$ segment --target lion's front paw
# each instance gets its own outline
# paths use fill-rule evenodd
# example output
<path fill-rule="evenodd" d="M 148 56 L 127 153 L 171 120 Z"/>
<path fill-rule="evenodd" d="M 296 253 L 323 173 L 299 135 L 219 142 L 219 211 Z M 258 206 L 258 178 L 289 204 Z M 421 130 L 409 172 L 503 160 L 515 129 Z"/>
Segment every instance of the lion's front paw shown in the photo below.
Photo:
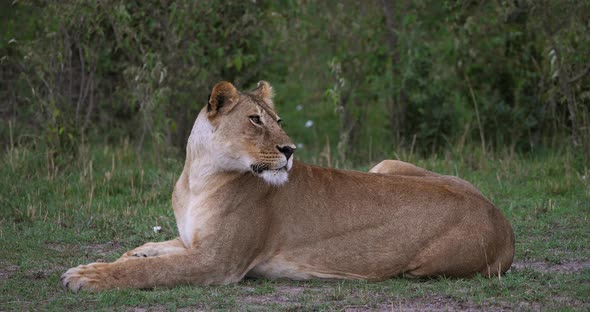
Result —
<path fill-rule="evenodd" d="M 108 288 L 107 282 L 108 276 L 108 263 L 92 263 L 87 265 L 83 265 L 67 270 L 61 277 L 61 282 L 64 288 L 71 290 L 73 292 L 77 292 L 82 289 L 86 290 L 95 291 L 106 288 Z"/>
<path fill-rule="evenodd" d="M 133 252 L 132 255 L 134 257 L 150 257 L 155 256 L 158 254 L 156 253 L 147 251 L 136 251 L 138 252 Z"/>
<path fill-rule="evenodd" d="M 151 257 L 158 256 L 160 253 L 158 249 L 148 244 L 145 245 L 140 247 L 139 247 L 127 252 L 124 256 L 129 257 Z"/>

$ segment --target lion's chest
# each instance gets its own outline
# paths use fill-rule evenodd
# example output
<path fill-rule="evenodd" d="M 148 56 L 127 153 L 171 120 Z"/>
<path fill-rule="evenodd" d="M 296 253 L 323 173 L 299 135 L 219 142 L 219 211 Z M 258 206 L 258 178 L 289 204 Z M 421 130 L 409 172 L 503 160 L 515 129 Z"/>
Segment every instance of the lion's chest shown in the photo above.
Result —
<path fill-rule="evenodd" d="M 186 200 L 183 211 L 176 211 L 177 226 L 178 226 L 180 237 L 184 245 L 188 248 L 196 245 L 202 239 L 210 233 L 214 220 L 218 214 L 213 206 L 206 193 L 202 193 L 197 195 L 190 195 Z"/>

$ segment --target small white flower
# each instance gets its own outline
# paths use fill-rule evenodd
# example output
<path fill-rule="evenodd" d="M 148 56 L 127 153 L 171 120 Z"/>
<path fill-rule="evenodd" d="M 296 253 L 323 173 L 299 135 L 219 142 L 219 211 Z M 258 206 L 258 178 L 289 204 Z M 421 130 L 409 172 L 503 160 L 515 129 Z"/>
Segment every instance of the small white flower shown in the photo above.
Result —
<path fill-rule="evenodd" d="M 305 123 L 305 127 L 308 128 L 312 127 L 314 124 L 315 123 L 311 120 L 309 120 Z"/>
<path fill-rule="evenodd" d="M 301 111 L 303 108 L 303 106 L 301 105 L 297 105 L 296 108 L 297 111 Z"/>
<path fill-rule="evenodd" d="M 161 226 L 154 226 L 153 229 L 154 233 L 158 233 L 161 232 L 162 228 Z"/>
<path fill-rule="evenodd" d="M 304 147 L 304 144 L 302 143 L 298 143 L 297 145 L 298 146 L 296 147 L 300 149 Z"/>

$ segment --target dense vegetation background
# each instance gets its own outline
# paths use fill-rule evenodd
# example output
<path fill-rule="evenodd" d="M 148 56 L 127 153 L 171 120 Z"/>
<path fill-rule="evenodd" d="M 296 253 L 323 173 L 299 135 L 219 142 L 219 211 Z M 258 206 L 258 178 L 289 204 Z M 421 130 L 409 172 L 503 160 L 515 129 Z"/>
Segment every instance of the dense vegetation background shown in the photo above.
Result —
<path fill-rule="evenodd" d="M 378 1 L 242 1 L 11 1 L 0 1 L 0 143 L 4 149 L 22 145 L 42 148 L 53 161 L 68 161 L 85 142 L 130 142 L 141 154 L 145 146 L 170 154 L 172 146 L 180 156 L 195 117 L 206 101 L 209 90 L 219 80 L 229 80 L 240 88 L 250 88 L 263 78 L 275 86 L 277 104 L 290 136 L 299 144 L 299 157 L 333 166 L 368 163 L 403 152 L 427 154 L 450 150 L 476 150 L 483 155 L 499 152 L 530 152 L 568 148 L 581 162 L 590 162 L 590 1 L 569 0 L 455 1 L 422 0 Z"/>

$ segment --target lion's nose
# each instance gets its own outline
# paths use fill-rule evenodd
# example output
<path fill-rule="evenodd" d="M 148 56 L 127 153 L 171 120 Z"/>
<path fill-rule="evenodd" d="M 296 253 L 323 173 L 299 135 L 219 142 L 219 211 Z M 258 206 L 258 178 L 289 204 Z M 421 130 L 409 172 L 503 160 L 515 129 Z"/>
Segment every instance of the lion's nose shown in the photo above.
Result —
<path fill-rule="evenodd" d="M 277 145 L 276 147 L 279 151 L 285 155 L 287 160 L 291 157 L 294 152 L 296 148 L 288 145 L 282 146 Z"/>

